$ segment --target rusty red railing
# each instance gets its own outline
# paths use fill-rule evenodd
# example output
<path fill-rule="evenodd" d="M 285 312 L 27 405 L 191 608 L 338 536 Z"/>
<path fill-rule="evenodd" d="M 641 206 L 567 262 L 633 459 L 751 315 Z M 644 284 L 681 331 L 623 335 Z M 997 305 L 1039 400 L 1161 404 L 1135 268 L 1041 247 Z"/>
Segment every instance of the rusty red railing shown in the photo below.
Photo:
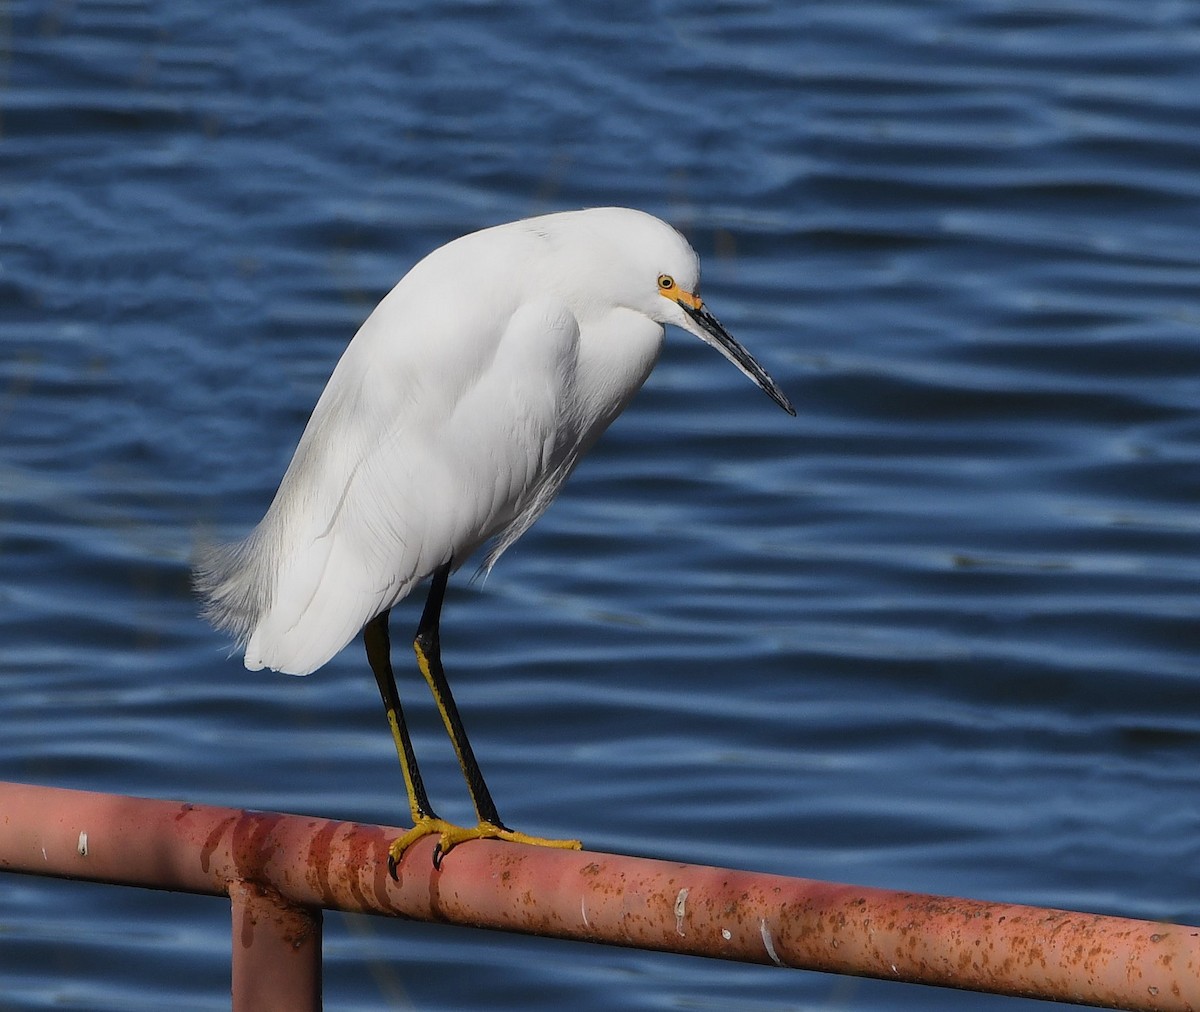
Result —
<path fill-rule="evenodd" d="M 1134 1010 L 1200 1010 L 1200 928 L 1041 908 L 909 893 L 598 853 L 553 850 L 481 840 L 457 847 L 437 872 L 432 865 L 432 839 L 421 840 L 403 857 L 396 882 L 387 873 L 386 851 L 398 828 L 0 782 L 0 870 L 222 896 L 231 900 L 233 1009 L 319 1009 L 321 1001 L 321 909 L 363 912 L 751 962 Z"/>

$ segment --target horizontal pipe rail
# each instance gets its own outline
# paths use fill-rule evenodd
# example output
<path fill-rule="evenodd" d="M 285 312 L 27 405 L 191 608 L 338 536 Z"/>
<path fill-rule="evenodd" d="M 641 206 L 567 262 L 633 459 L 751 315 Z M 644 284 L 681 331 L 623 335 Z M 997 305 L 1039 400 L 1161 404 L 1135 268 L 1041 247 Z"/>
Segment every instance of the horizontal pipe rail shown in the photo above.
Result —
<path fill-rule="evenodd" d="M 688 954 L 1133 1010 L 1200 1010 L 1200 928 L 1034 907 L 902 892 L 598 853 L 553 850 L 493 841 L 475 841 L 458 846 L 437 871 L 432 864 L 433 838 L 422 839 L 404 854 L 395 882 L 387 872 L 387 846 L 401 829 L 308 817 L 0 782 L 0 870 L 224 896 L 247 908 L 262 911 L 266 899 L 284 912 L 329 909 L 387 915 Z M 320 944 L 319 920 L 273 920 L 272 937 L 298 950 Z M 243 913 L 240 930 L 254 927 L 256 917 Z"/>

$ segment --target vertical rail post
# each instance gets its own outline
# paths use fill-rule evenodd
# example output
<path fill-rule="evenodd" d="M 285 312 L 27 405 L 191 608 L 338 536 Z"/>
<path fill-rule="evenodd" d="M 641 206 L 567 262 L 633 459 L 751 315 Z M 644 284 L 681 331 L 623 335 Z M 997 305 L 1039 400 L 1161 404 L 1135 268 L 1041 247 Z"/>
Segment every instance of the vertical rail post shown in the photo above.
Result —
<path fill-rule="evenodd" d="M 320 1012 L 322 1004 L 322 911 L 289 903 L 273 890 L 255 883 L 235 879 L 229 886 L 232 920 L 232 1012 Z"/>

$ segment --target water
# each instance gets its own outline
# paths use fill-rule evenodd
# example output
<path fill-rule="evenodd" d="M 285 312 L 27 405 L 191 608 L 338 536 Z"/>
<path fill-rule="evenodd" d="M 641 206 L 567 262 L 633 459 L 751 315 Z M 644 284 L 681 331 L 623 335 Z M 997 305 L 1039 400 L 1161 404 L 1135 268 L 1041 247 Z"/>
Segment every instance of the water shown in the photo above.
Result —
<path fill-rule="evenodd" d="M 792 421 L 702 344 L 674 333 L 652 381 L 573 478 L 559 502 L 483 584 L 453 583 L 443 627 L 450 675 L 502 814 L 528 832 L 582 837 L 590 847 L 858 883 L 1186 921 L 1200 920 L 1200 820 L 1197 813 L 1200 494 L 1200 212 L 1200 12 L 1193 4 L 1117 2 L 659 5 L 441 4 L 252 5 L 18 0 L 0 12 L 0 541 L 0 778 L 383 822 L 402 817 L 401 784 L 371 678 L 355 646 L 310 679 L 246 673 L 194 614 L 187 563 L 198 537 L 244 533 L 262 513 L 333 362 L 373 304 L 423 252 L 467 230 L 540 211 L 610 202 L 643 207 L 681 225 L 705 258 L 708 304 L 779 379 L 801 412 Z M 1021 1001 L 332 914 L 326 920 L 326 999 L 330 1008 L 1020 1009 Z M 228 906 L 220 901 L 6 876 L 0 883 L 0 1006 L 15 1009 L 220 1009 L 228 1005 Z M 428 697 L 411 670 L 402 676 L 428 786 L 445 815 L 466 819 L 470 808 Z M 398 642 L 419 614 L 414 600 L 393 615 Z"/>

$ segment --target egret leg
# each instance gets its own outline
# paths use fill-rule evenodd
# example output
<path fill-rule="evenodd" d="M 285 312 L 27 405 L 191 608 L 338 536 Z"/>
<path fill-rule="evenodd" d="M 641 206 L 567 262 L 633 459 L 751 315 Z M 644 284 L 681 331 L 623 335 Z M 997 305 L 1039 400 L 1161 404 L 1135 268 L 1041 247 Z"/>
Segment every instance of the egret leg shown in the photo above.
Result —
<path fill-rule="evenodd" d="M 411 739 L 404 717 L 390 659 L 389 613 L 385 611 L 370 621 L 364 629 L 364 641 L 369 662 L 375 675 L 391 729 L 407 790 L 413 827 L 390 845 L 388 863 L 389 871 L 393 878 L 397 877 L 396 863 L 405 850 L 423 836 L 437 834 L 444 839 L 447 833 L 459 834 L 471 832 L 437 817 L 432 807 L 420 773 Z M 439 844 L 434 853 L 434 867 L 439 866 L 443 850 Z"/>
<path fill-rule="evenodd" d="M 436 827 L 442 823 L 433 810 L 418 767 L 410 735 L 406 725 L 390 659 L 389 612 L 384 611 L 369 622 L 364 629 L 364 639 L 368 660 L 376 679 L 386 712 L 405 782 L 414 828 L 402 838 L 406 847 L 421 836 L 431 832 L 440 831 Z M 396 876 L 394 857 L 389 857 L 389 871 Z"/>
<path fill-rule="evenodd" d="M 389 863 L 392 868 L 403 852 L 415 839 L 432 832 L 440 832 L 439 842 L 434 852 L 434 867 L 440 867 L 441 859 L 456 845 L 467 840 L 484 838 L 499 839 L 561 849 L 580 849 L 581 843 L 575 840 L 555 840 L 531 836 L 508 828 L 501 821 L 468 739 L 442 667 L 440 647 L 440 616 L 451 565 L 449 561 L 434 573 L 425 608 L 414 640 L 414 647 L 419 667 L 429 686 L 454 748 L 471 796 L 477 818 L 476 827 L 458 827 L 435 818 L 416 824 L 413 830 L 393 843 L 390 849 Z"/>
<path fill-rule="evenodd" d="M 474 806 L 478 821 L 506 829 L 502 823 L 467 736 L 441 664 L 440 641 L 440 617 L 451 565 L 447 563 L 435 572 L 420 623 L 414 641 L 414 647 L 419 667 L 431 690 L 436 704 L 454 748 Z"/>

